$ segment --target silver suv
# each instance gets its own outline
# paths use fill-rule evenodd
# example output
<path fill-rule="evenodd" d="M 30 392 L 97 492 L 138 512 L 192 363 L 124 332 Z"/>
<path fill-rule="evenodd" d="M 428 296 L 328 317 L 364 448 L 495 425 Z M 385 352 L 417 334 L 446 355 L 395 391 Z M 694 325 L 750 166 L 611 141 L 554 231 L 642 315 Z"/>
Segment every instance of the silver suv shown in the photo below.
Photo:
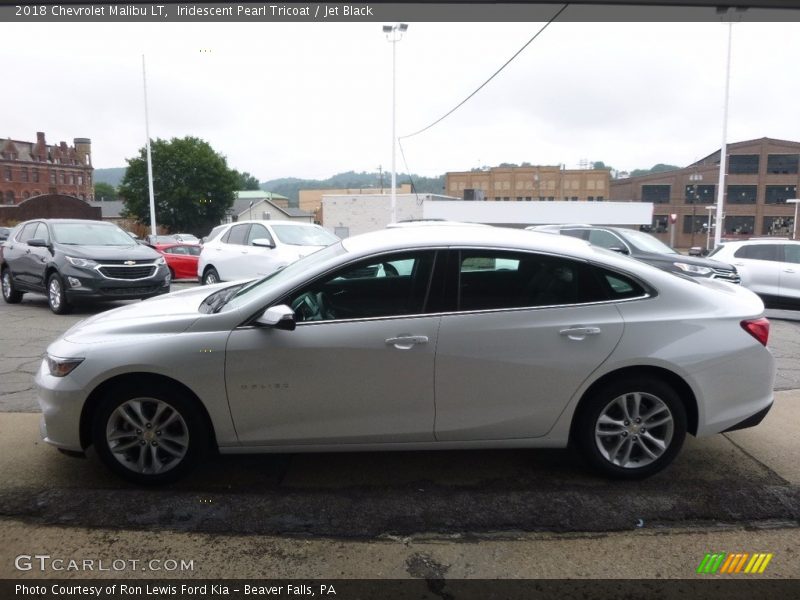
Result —
<path fill-rule="evenodd" d="M 750 239 L 752 240 L 727 242 L 717 247 L 710 255 L 715 259 L 731 263 L 736 267 L 742 279 L 741 283 L 761 296 L 770 305 L 792 304 L 796 305 L 800 304 L 800 242 L 786 239 Z"/>

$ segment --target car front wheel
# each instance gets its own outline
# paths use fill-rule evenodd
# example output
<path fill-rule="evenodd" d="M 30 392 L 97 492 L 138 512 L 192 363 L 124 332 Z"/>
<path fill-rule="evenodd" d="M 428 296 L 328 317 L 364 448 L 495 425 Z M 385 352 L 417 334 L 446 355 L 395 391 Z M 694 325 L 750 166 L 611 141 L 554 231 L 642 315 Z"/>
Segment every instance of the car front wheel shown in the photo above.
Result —
<path fill-rule="evenodd" d="M 129 481 L 146 485 L 168 483 L 179 479 L 195 466 L 208 448 L 209 438 L 207 428 L 195 402 L 179 389 L 166 386 L 152 389 L 123 387 L 116 388 L 106 395 L 105 401 L 95 415 L 93 422 L 93 442 L 100 458 L 113 471 Z"/>
<path fill-rule="evenodd" d="M 685 440 L 687 421 L 685 408 L 674 389 L 662 381 L 637 378 L 630 378 L 611 383 L 598 390 L 582 407 L 576 423 L 575 440 L 584 456 L 592 466 L 606 475 L 623 479 L 637 479 L 650 476 L 665 468 L 676 456 Z"/>
<path fill-rule="evenodd" d="M 2 293 L 5 303 L 12 304 L 18 303 L 21 301 L 23 294 L 15 289 L 12 276 L 9 268 L 5 268 L 2 273 Z"/>
<path fill-rule="evenodd" d="M 54 314 L 66 314 L 70 312 L 72 308 L 66 297 L 63 280 L 58 273 L 52 273 L 47 280 L 47 294 L 49 307 Z"/>

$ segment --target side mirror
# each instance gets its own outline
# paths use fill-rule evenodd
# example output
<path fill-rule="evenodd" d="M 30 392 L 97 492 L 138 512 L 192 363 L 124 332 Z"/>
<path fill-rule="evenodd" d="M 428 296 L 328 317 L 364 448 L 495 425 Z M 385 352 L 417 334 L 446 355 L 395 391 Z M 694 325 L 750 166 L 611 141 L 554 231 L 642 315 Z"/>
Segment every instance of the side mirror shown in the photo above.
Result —
<path fill-rule="evenodd" d="M 256 321 L 256 323 L 263 326 L 291 331 L 295 329 L 296 325 L 294 312 L 288 305 L 278 305 L 268 308 Z"/>
<path fill-rule="evenodd" d="M 38 238 L 34 238 L 32 239 L 31 239 L 26 242 L 29 246 L 34 247 L 48 247 L 48 243 L 43 239 Z"/>
<path fill-rule="evenodd" d="M 613 246 L 615 247 L 610 247 L 609 250 L 616 252 L 621 254 L 628 255 L 629 253 L 627 249 L 623 247 L 619 247 Z"/>
<path fill-rule="evenodd" d="M 275 246 L 274 242 L 268 239 L 264 238 L 258 238 L 251 241 L 253 246 L 261 247 L 274 248 Z"/>

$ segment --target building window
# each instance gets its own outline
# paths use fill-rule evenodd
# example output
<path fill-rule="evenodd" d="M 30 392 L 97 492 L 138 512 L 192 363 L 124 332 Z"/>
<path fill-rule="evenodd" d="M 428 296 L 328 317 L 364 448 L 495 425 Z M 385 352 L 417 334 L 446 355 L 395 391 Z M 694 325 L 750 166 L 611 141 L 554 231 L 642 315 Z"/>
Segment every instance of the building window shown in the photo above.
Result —
<path fill-rule="evenodd" d="M 21 175 L 20 181 L 27 183 L 29 181 L 29 177 L 28 168 L 26 167 L 22 167 L 20 171 L 20 177 Z"/>
<path fill-rule="evenodd" d="M 503 201 L 509 201 L 510 199 L 510 197 L 503 197 Z"/>
<path fill-rule="evenodd" d="M 516 197 L 516 201 L 522 201 L 524 197 L 518 196 Z"/>
<path fill-rule="evenodd" d="M 38 168 L 32 168 L 32 172 L 31 173 L 32 177 L 32 181 L 35 183 L 39 183 L 39 172 Z"/>
<path fill-rule="evenodd" d="M 82 186 L 83 184 L 83 176 L 81 175 L 77 175 L 77 184 Z"/>
<path fill-rule="evenodd" d="M 650 231 L 657 233 L 663 233 L 667 232 L 668 228 L 669 219 L 668 215 L 655 215 L 654 214 Z"/>
<path fill-rule="evenodd" d="M 763 218 L 763 227 L 762 231 L 763 235 L 777 236 L 782 237 L 789 237 L 793 234 L 794 228 L 794 220 L 793 216 L 768 216 Z"/>
<path fill-rule="evenodd" d="M 595 200 L 599 202 L 604 200 L 604 197 L 602 196 L 597 196 Z"/>
<path fill-rule="evenodd" d="M 60 184 L 65 184 L 65 174 L 63 171 L 59 171 L 59 180 Z"/>
<path fill-rule="evenodd" d="M 799 156 L 795 154 L 768 154 L 767 174 L 798 174 L 798 160 Z"/>
<path fill-rule="evenodd" d="M 685 204 L 702 204 L 706 205 L 714 202 L 716 187 L 715 185 L 685 185 Z"/>
<path fill-rule="evenodd" d="M 757 196 L 757 186 L 753 185 L 729 185 L 727 189 L 727 204 L 755 204 Z"/>
<path fill-rule="evenodd" d="M 74 180 L 73 175 L 74 174 L 70 173 L 68 174 L 67 175 L 67 179 L 66 183 L 71 185 L 74 184 Z"/>
<path fill-rule="evenodd" d="M 797 198 L 797 185 L 766 185 L 765 202 L 767 204 L 779 204 L 784 203 L 788 199 L 792 199 Z"/>
<path fill-rule="evenodd" d="M 5 167 L 4 170 L 4 180 L 7 181 L 12 181 L 12 171 L 10 167 Z"/>
<path fill-rule="evenodd" d="M 729 157 L 728 174 L 758 174 L 759 170 L 759 155 L 730 155 Z"/>
<path fill-rule="evenodd" d="M 13 191 L 7 191 L 5 195 L 5 200 L 6 204 L 11 205 L 15 204 L 15 195 Z"/>
<path fill-rule="evenodd" d="M 30 197 L 30 193 L 28 191 L 24 191 L 22 195 L 23 199 L 28 199 Z"/>
<path fill-rule="evenodd" d="M 708 216 L 704 214 L 702 215 L 685 215 L 683 222 L 683 233 L 687 234 L 706 233 L 707 231 L 707 226 Z M 695 227 L 691 227 L 693 223 Z"/>
<path fill-rule="evenodd" d="M 670 199 L 670 185 L 642 185 L 641 200 L 643 202 L 649 202 L 657 204 L 662 203 L 669 203 Z"/>
<path fill-rule="evenodd" d="M 724 220 L 725 234 L 732 234 L 749 235 L 753 233 L 754 230 L 755 216 L 727 216 Z"/>
<path fill-rule="evenodd" d="M 50 184 L 55 185 L 56 183 L 56 172 L 52 170 L 50 172 Z"/>
<path fill-rule="evenodd" d="M 587 199 L 589 201 L 594 201 L 594 196 L 588 196 Z"/>

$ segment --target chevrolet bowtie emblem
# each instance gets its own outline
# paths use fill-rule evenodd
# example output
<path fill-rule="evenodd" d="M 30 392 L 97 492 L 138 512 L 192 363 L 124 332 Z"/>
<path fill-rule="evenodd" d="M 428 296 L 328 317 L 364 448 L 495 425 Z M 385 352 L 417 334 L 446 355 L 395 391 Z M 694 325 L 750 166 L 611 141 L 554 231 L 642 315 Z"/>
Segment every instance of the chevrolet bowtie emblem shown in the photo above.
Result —
<path fill-rule="evenodd" d="M 136 263 L 136 261 L 130 260 L 124 262 L 125 265 L 135 265 Z"/>

